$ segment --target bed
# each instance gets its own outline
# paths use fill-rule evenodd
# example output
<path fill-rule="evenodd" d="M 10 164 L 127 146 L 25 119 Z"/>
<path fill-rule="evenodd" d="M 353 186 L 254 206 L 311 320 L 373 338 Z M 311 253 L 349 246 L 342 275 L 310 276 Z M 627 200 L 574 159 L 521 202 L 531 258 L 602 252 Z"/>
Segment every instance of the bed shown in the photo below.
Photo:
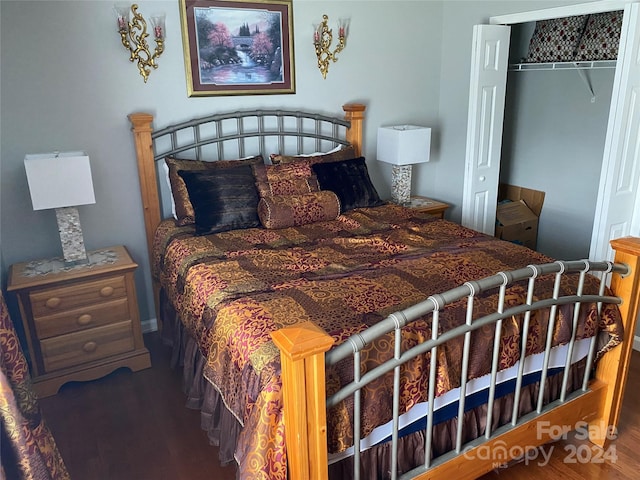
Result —
<path fill-rule="evenodd" d="M 179 123 L 153 131 L 151 114 L 131 114 L 159 323 L 174 347 L 174 362 L 183 368 L 188 406 L 201 409 L 202 424 L 212 443 L 220 445 L 221 462 L 237 462 L 240 478 L 414 478 L 428 478 L 448 474 L 472 479 L 510 460 L 515 445 L 532 448 L 553 438 L 554 428 L 539 429 L 540 424 L 576 428 L 587 421 L 592 442 L 605 447 L 610 438 L 607 427 L 617 425 L 637 316 L 638 240 L 629 238 L 613 241 L 617 262 L 555 261 L 533 251 L 379 199 L 369 178 L 361 147 L 365 106 L 348 103 L 342 116 L 286 110 L 263 110 L 220 113 Z M 480 455 L 491 450 L 506 455 Z"/>

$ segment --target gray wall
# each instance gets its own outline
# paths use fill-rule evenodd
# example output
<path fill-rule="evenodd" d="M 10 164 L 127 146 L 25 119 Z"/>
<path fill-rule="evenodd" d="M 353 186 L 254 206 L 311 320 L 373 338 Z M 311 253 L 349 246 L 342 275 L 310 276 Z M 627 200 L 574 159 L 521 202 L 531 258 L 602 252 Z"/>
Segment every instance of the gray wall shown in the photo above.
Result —
<path fill-rule="evenodd" d="M 612 90 L 614 70 L 593 70 L 588 72 L 597 100 L 591 104 L 591 95 L 576 71 L 522 72 L 511 72 L 508 77 L 508 89 L 501 170 L 501 181 L 546 192 L 545 201 L 539 221 L 538 250 L 555 258 L 572 259 L 588 258 L 602 162 L 602 158 Z M 576 175 L 576 168 L 580 168 L 580 175 Z"/>

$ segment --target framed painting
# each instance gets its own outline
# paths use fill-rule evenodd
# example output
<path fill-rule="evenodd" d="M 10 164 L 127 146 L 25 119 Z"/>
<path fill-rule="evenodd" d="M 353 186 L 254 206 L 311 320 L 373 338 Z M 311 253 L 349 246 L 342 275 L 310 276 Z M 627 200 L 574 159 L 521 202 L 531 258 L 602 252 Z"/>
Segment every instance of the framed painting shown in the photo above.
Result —
<path fill-rule="evenodd" d="M 181 20 L 188 96 L 230 95 L 281 94 L 295 93 L 293 41 L 292 0 L 232 0 L 180 0 Z"/>

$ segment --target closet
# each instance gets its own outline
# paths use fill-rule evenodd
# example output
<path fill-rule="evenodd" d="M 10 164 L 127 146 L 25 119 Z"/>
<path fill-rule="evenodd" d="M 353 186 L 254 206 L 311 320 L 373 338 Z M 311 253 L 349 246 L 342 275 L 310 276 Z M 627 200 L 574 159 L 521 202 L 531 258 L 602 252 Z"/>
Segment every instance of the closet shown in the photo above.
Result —
<path fill-rule="evenodd" d="M 548 198 L 558 197 L 562 185 L 559 170 L 572 179 L 573 185 L 567 190 L 591 203 L 592 217 L 581 223 L 587 231 L 579 234 L 574 227 L 569 229 L 577 239 L 585 237 L 583 249 L 592 258 L 602 259 L 611 253 L 607 242 L 614 237 L 640 233 L 636 204 L 640 174 L 640 144 L 639 135 L 640 113 L 640 59 L 639 37 L 640 6 L 637 2 L 608 0 L 491 18 L 491 25 L 474 26 L 474 38 L 462 221 L 465 225 L 493 235 L 499 178 L 530 188 L 537 187 L 526 183 L 527 179 L 543 183 L 554 191 L 547 191 Z M 528 41 L 536 21 L 601 13 L 617 10 L 623 11 L 618 57 L 616 62 L 592 62 L 579 68 L 563 63 L 514 65 L 514 52 L 518 51 L 516 44 Z M 526 124 L 532 118 L 558 107 L 575 96 L 569 108 L 578 111 L 576 122 L 601 122 L 603 131 L 599 139 L 594 135 L 581 142 L 575 125 L 569 125 L 563 113 L 548 113 L 554 117 L 534 128 Z M 555 152 L 531 152 L 536 143 L 544 143 L 545 128 L 557 136 L 542 147 L 561 149 L 575 158 L 561 165 L 557 160 L 544 161 Z M 569 220 L 560 218 L 563 214 L 571 215 L 571 208 L 554 209 L 545 202 L 542 215 L 556 215 L 564 227 Z M 548 75 L 535 77 L 539 72 L 514 71 L 506 76 L 510 64 L 512 69 L 549 69 Z M 559 139 L 565 126 L 574 128 L 564 144 Z M 569 92 L 563 95 L 553 90 L 564 84 L 569 85 Z M 514 109 L 513 101 L 528 98 L 528 104 Z M 507 79 L 515 84 L 506 103 Z M 505 102 L 509 109 L 507 113 L 508 126 L 503 125 Z M 532 91 L 527 94 L 522 93 L 524 87 Z M 509 46 L 512 41 L 512 53 L 509 59 Z M 550 71 L 563 70 L 572 66 L 572 71 Z M 537 179 L 535 175 L 549 177 Z"/>
<path fill-rule="evenodd" d="M 500 183 L 518 185 L 546 192 L 543 211 L 539 219 L 537 250 L 554 258 L 572 259 L 588 257 L 599 183 L 607 124 L 616 63 L 617 52 L 622 15 L 619 11 L 591 16 L 584 16 L 538 22 L 512 25 L 506 89 L 506 97 L 500 175 Z M 602 28 L 604 38 L 613 37 L 609 51 L 594 51 L 589 56 L 594 60 L 577 62 L 579 54 L 574 53 L 574 45 L 590 51 L 592 33 L 598 24 L 604 24 L 607 18 L 611 18 L 612 28 Z M 568 31 L 571 22 L 575 25 L 575 32 Z M 577 166 L 581 173 L 575 174 Z M 584 27 L 588 20 L 589 28 Z"/>

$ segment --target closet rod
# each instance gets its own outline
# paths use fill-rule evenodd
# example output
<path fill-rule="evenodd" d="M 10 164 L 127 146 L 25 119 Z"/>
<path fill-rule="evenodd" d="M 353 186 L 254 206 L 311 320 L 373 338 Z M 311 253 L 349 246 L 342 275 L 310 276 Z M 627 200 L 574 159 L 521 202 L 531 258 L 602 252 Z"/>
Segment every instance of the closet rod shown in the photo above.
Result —
<path fill-rule="evenodd" d="M 517 63 L 509 65 L 509 71 L 537 71 L 560 70 L 578 70 L 601 69 L 610 69 L 615 68 L 617 64 L 617 60 L 596 60 L 592 61 L 562 62 L 530 63 Z"/>

